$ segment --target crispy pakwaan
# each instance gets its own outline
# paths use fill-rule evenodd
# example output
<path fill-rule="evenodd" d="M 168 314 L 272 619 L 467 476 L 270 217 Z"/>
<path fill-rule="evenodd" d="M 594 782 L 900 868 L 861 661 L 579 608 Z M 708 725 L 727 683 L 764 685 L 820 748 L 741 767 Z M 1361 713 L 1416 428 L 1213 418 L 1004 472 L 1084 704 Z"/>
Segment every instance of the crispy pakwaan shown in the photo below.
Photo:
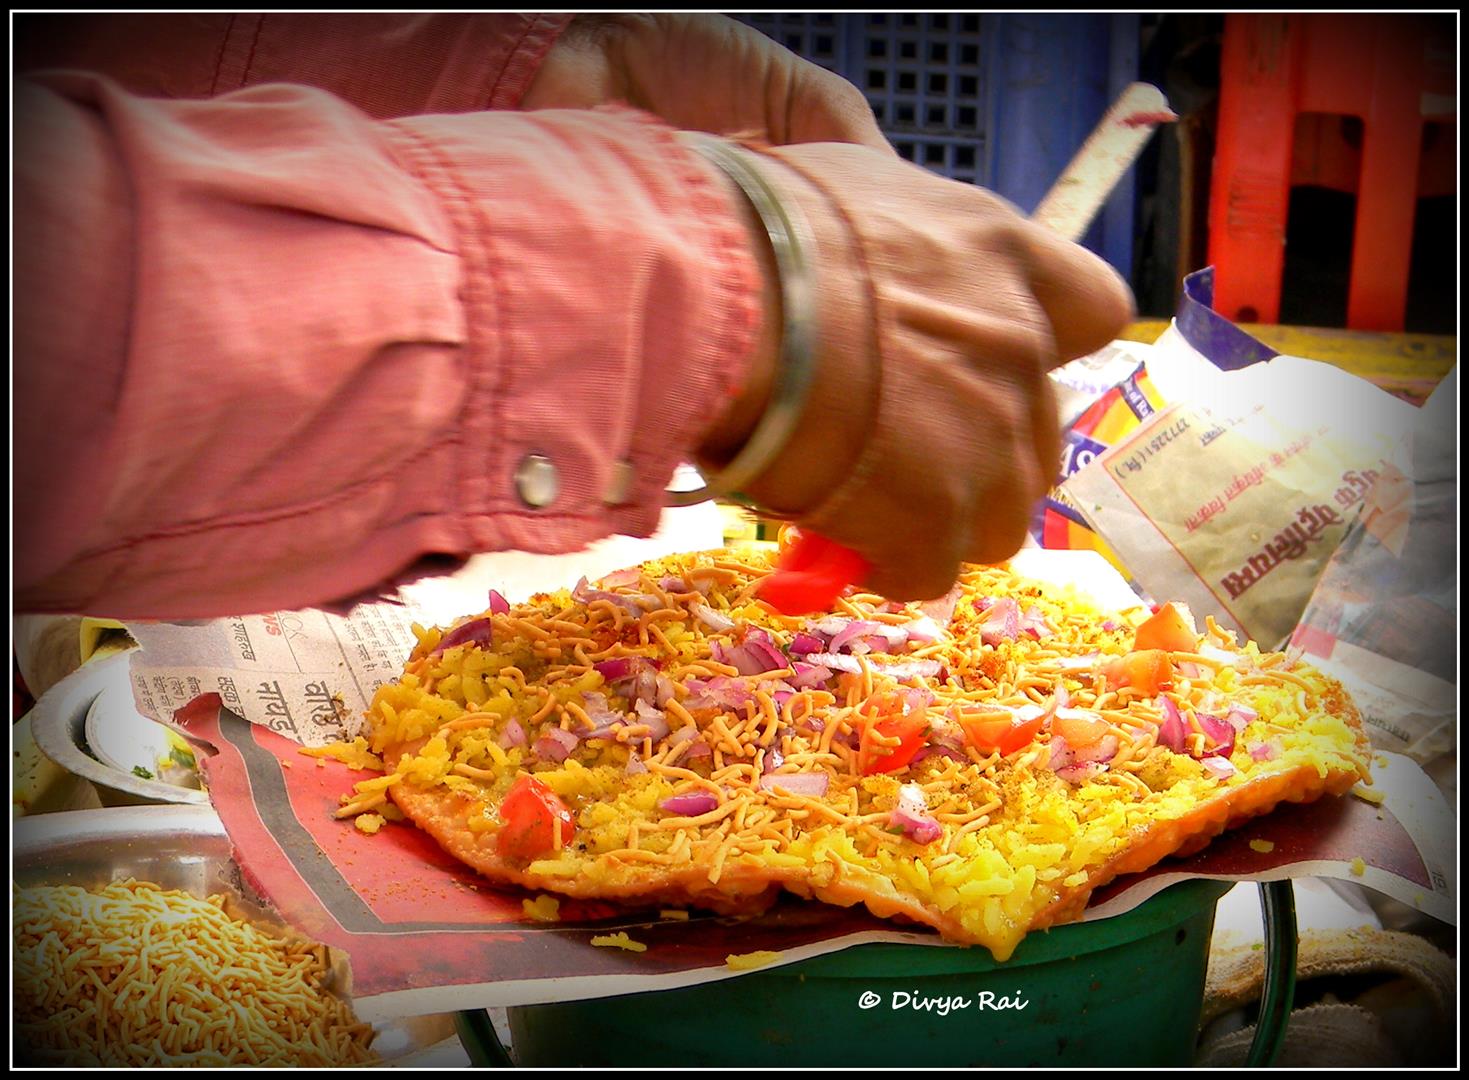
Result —
<path fill-rule="evenodd" d="M 900 605 L 857 592 L 824 617 L 785 618 L 757 599 L 767 556 L 710 552 L 669 558 L 439 629 L 424 630 L 400 680 L 379 690 L 370 712 L 371 746 L 387 771 L 344 798 L 342 816 L 373 811 L 390 799 L 450 853 L 496 882 L 575 896 L 651 905 L 694 905 L 732 914 L 762 911 L 781 891 L 929 925 L 954 941 L 983 944 L 1003 961 L 1028 931 L 1078 919 L 1092 891 L 1112 878 L 1203 847 L 1215 835 L 1279 804 L 1341 794 L 1368 775 L 1369 746 L 1355 708 L 1339 684 L 1314 669 L 1233 641 L 1211 624 L 1189 650 L 1135 649 L 1147 612 L 1103 613 L 1073 591 L 994 568 L 968 567 L 945 604 Z M 1167 642 L 1176 645 L 1192 618 L 1169 611 Z"/>

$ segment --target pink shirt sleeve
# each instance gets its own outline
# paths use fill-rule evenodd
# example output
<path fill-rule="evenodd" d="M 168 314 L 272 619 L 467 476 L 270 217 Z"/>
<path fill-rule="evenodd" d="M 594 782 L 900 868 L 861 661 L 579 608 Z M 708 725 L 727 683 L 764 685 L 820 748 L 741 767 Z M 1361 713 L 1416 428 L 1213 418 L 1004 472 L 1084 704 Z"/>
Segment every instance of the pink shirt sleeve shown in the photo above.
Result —
<path fill-rule="evenodd" d="M 382 584 L 424 556 L 507 549 L 566 552 L 613 531 L 645 535 L 656 526 L 663 485 L 742 378 L 758 317 L 756 268 L 725 182 L 654 120 L 629 110 L 520 113 L 478 111 L 377 120 L 320 88 L 267 83 L 202 101 L 139 97 L 100 75 L 58 72 L 15 83 L 15 597 L 17 609 L 178 618 L 327 603 Z M 532 455 L 549 461 L 559 484 L 549 504 L 527 505 L 516 475 Z M 257 66 L 270 41 L 267 23 L 256 43 Z M 529 75 L 504 90 L 517 101 Z"/>
<path fill-rule="evenodd" d="M 203 98 L 269 82 L 286 82 L 322 88 L 376 118 L 518 108 L 545 54 L 574 18 L 567 14 L 467 13 L 288 13 L 269 14 L 179 13 L 154 14 L 110 13 L 18 16 L 14 26 L 17 71 L 64 68 L 107 75 L 128 91 L 150 97 Z"/>

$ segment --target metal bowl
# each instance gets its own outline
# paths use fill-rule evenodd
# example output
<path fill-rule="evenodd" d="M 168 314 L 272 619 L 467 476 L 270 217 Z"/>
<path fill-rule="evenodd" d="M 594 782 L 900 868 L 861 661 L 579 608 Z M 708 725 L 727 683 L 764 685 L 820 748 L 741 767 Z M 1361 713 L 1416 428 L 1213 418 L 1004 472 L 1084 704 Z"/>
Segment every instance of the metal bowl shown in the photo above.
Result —
<path fill-rule="evenodd" d="M 93 888 L 130 877 L 200 897 L 223 892 L 235 901 L 237 914 L 280 932 L 287 929 L 244 881 L 231 856 L 231 845 L 219 817 L 209 808 L 180 806 L 131 806 L 28 816 L 13 822 L 13 881 L 16 886 L 71 885 Z M 452 1013 L 379 1023 L 373 1048 L 388 1065 L 414 1067 L 468 1065 L 468 1058 L 457 1039 Z"/>
<path fill-rule="evenodd" d="M 123 806 L 169 803 L 209 806 L 206 792 L 156 779 L 144 779 L 124 768 L 110 740 L 105 752 L 117 764 L 110 764 L 88 743 L 88 723 L 96 736 L 105 728 L 122 733 L 123 746 L 132 738 L 156 761 L 155 746 L 168 747 L 162 726 L 138 713 L 133 703 L 129 653 L 124 653 L 86 664 L 50 689 L 35 706 L 30 723 L 36 743 L 44 754 L 62 768 L 95 784 L 104 806 Z"/>

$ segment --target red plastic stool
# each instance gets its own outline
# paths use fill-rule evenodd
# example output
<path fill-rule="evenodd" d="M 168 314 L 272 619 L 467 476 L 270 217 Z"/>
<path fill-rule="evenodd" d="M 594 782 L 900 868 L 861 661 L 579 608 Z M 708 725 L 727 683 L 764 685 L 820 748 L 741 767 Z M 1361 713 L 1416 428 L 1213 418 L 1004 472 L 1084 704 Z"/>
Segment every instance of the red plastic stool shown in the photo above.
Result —
<path fill-rule="evenodd" d="M 1218 139 L 1211 186 L 1209 260 L 1216 269 L 1215 309 L 1237 322 L 1276 323 L 1279 317 L 1288 205 L 1292 184 L 1311 183 L 1357 191 L 1357 202 L 1346 325 L 1354 330 L 1402 331 L 1406 309 L 1415 208 L 1420 195 L 1452 193 L 1457 189 L 1457 165 L 1452 138 L 1439 140 L 1448 153 L 1423 157 L 1425 124 L 1456 121 L 1456 64 L 1453 16 L 1322 14 L 1228 15 L 1224 35 Z M 1336 144 L 1319 140 L 1320 129 L 1296 123 L 1306 113 L 1357 116 L 1362 122 L 1359 172 L 1353 176 L 1358 151 L 1339 139 Z"/>

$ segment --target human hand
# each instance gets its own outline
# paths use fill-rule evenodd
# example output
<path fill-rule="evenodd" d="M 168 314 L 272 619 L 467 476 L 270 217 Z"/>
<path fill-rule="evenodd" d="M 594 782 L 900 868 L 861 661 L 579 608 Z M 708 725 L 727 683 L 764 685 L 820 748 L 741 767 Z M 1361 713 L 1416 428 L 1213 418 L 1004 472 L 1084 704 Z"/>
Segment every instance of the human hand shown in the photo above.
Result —
<path fill-rule="evenodd" d="M 802 58 L 752 28 L 719 14 L 579 14 L 548 54 L 520 105 L 523 109 L 588 108 L 618 100 L 653 113 L 676 128 L 726 135 L 755 136 L 773 145 L 812 142 L 849 142 L 891 151 L 862 93 L 848 81 Z"/>
<path fill-rule="evenodd" d="M 788 200 L 801 207 L 814 235 L 819 286 L 818 371 L 803 421 L 783 453 L 745 492 L 759 504 L 854 550 L 873 567 L 865 586 L 895 599 L 928 599 L 944 593 L 955 580 L 960 562 L 996 562 L 1014 553 L 1023 541 L 1033 505 L 1056 476 L 1060 448 L 1055 405 L 1046 371 L 1111 341 L 1132 314 L 1131 294 L 1119 275 L 1097 256 L 1028 221 L 1012 206 L 988 191 L 945 179 L 871 148 L 824 144 L 771 149 L 760 161 L 762 170 Z M 703 464 L 716 469 L 737 444 L 727 427 L 705 446 Z M 751 384 L 767 388 L 769 373 Z"/>

